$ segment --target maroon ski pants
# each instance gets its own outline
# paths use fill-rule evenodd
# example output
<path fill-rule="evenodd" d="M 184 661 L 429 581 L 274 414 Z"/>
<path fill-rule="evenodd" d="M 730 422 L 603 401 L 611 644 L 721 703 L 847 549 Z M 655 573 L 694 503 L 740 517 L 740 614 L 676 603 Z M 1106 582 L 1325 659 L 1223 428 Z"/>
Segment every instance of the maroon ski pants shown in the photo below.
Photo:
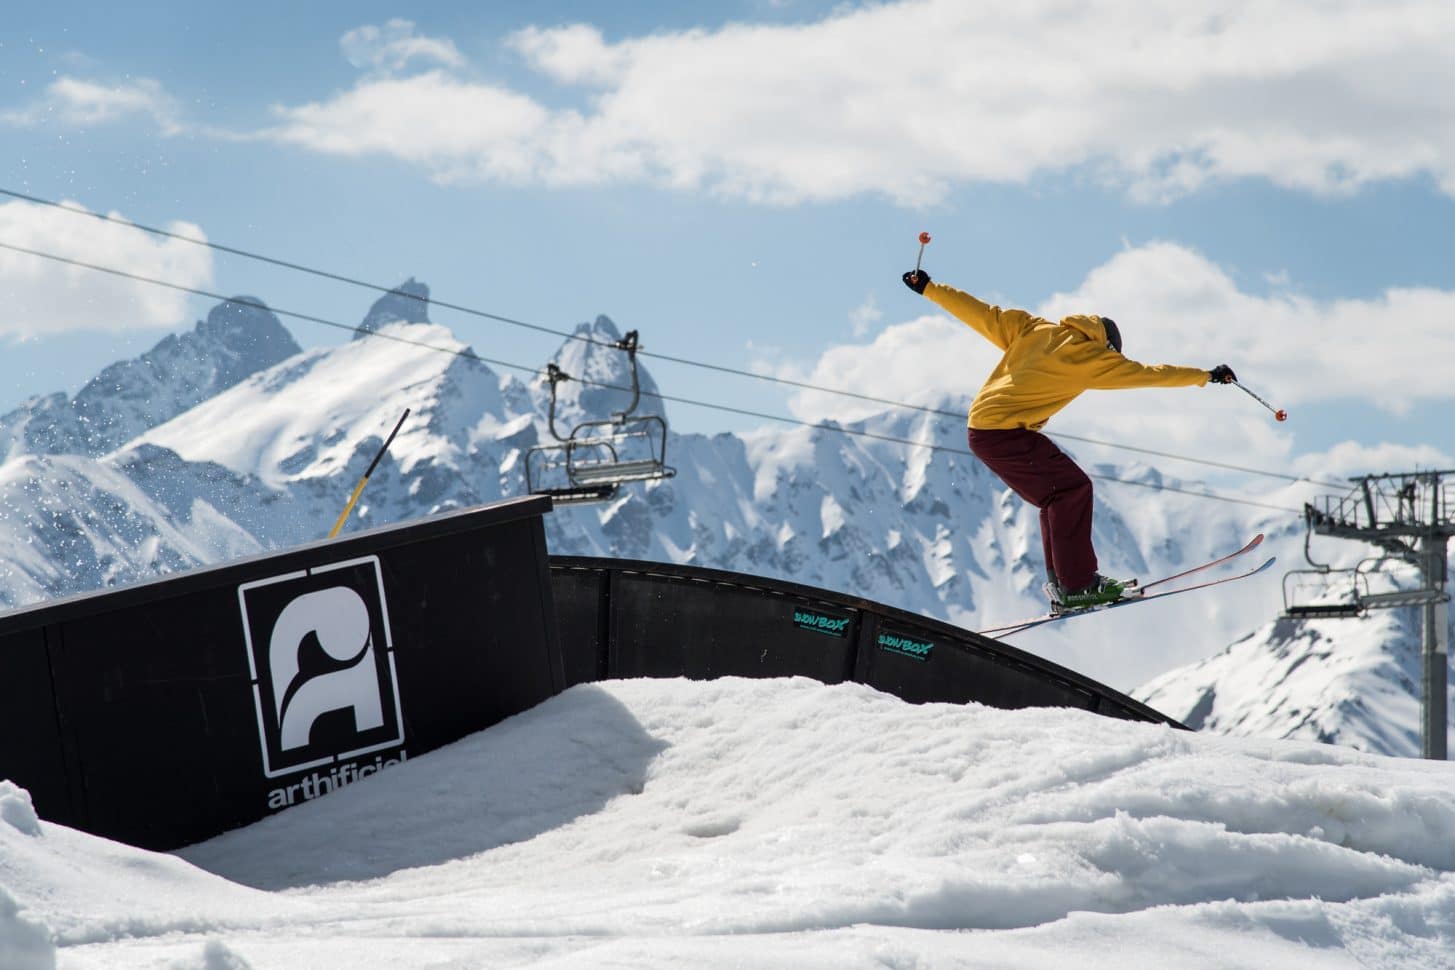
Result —
<path fill-rule="evenodd" d="M 969 449 L 1026 502 L 1039 509 L 1045 562 L 1049 574 L 1068 590 L 1080 590 L 1095 581 L 1097 561 L 1092 542 L 1093 487 L 1089 477 L 1044 434 L 1026 429 L 985 430 L 968 429 Z"/>

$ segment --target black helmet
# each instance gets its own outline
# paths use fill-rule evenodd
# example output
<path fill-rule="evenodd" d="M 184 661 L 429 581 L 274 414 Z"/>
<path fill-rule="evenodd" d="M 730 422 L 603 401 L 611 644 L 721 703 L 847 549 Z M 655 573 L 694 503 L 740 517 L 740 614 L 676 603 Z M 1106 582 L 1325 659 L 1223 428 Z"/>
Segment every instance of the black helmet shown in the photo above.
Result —
<path fill-rule="evenodd" d="M 1103 316 L 1100 319 L 1104 327 L 1108 344 L 1116 352 L 1121 353 L 1123 344 L 1121 334 L 1114 320 Z"/>

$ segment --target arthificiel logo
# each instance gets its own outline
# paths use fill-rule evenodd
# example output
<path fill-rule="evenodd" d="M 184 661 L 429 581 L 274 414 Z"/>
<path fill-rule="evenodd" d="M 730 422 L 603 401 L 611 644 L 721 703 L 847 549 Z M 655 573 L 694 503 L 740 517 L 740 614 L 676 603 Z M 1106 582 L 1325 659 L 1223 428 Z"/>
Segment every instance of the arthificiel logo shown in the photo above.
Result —
<path fill-rule="evenodd" d="M 388 616 L 378 557 L 371 556 L 242 584 L 238 590 L 266 777 L 271 778 L 329 765 L 404 744 L 403 725 Z"/>
<path fill-rule="evenodd" d="M 795 608 L 793 615 L 794 624 L 801 628 L 838 637 L 846 637 L 850 618 L 832 616 L 805 609 Z"/>
<path fill-rule="evenodd" d="M 882 649 L 909 657 L 921 661 L 928 660 L 934 645 L 930 642 L 916 640 L 912 638 L 882 631 L 877 638 L 877 645 Z"/>

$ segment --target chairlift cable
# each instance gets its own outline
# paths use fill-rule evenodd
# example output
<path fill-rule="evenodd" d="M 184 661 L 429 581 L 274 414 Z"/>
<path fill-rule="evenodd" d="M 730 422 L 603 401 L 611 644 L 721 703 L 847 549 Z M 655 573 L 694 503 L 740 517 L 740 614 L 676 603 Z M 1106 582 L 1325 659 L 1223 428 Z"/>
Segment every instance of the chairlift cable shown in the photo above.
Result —
<path fill-rule="evenodd" d="M 93 212 L 29 194 L 0 187 L 0 195 L 117 225 L 140 230 L 158 236 L 208 248 L 220 252 L 385 294 L 391 294 L 488 320 L 602 347 L 615 347 L 614 343 L 525 321 L 430 297 L 423 297 L 349 276 L 120 218 L 100 212 Z M 761 381 L 854 399 L 895 408 L 963 420 L 964 413 L 901 401 L 683 357 L 640 349 L 638 353 L 644 357 Z M 1342 489 L 1345 484 L 1327 482 L 1291 474 L 1058 432 L 1046 432 L 1050 437 L 1192 463 L 1236 472 Z"/>
<path fill-rule="evenodd" d="M 535 375 L 542 373 L 542 369 L 481 356 L 468 346 L 462 349 L 446 348 L 394 334 L 386 334 L 250 300 L 224 296 L 215 292 L 157 279 L 118 269 L 0 241 L 0 249 L 7 250 L 172 290 L 266 311 L 271 313 L 369 337 L 376 337 Z M 836 424 L 815 422 L 709 402 L 645 391 L 641 395 L 665 401 L 893 443 L 925 448 L 950 454 L 969 455 L 968 450 L 842 427 Z M 1100 473 L 1088 472 L 1089 476 L 1101 480 L 1301 515 L 1301 510 L 1254 500 L 1120 478 Z M 582 385 L 629 393 L 631 388 L 578 378 L 572 378 Z"/>

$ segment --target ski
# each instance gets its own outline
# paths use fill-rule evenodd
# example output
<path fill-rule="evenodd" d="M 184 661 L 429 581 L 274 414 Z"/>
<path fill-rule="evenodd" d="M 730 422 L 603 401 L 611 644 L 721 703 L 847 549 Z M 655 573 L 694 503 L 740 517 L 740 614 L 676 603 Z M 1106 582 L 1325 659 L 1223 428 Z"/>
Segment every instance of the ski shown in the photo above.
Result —
<path fill-rule="evenodd" d="M 1239 557 L 1258 547 L 1264 539 L 1264 533 L 1258 533 L 1241 548 L 1221 557 L 1183 571 L 1146 584 L 1142 584 L 1138 587 L 1143 591 L 1172 582 L 1221 565 Z"/>
<path fill-rule="evenodd" d="M 1195 584 L 1150 594 L 1144 594 L 1120 599 L 1113 602 L 1057 614 L 1048 614 L 1026 621 L 980 631 L 984 635 L 994 634 L 997 639 L 1019 633 L 1032 628 L 1062 620 L 1189 592 L 1247 578 L 1267 570 L 1275 563 L 1276 558 L 1271 557 L 1257 567 L 1241 573 Z"/>
<path fill-rule="evenodd" d="M 1186 578 L 1226 563 L 1243 555 L 1259 546 L 1265 537 L 1261 532 L 1238 550 L 1194 567 L 1148 583 L 1128 586 L 1136 593 L 1110 603 L 1081 609 L 1048 614 L 977 631 L 983 635 L 1008 636 L 1034 627 L 1079 615 L 1101 611 L 1138 602 L 1209 587 L 1249 577 L 1268 569 L 1275 560 L 1271 558 L 1256 568 L 1242 573 L 1192 585 L 1153 593 L 1149 591 Z"/>

